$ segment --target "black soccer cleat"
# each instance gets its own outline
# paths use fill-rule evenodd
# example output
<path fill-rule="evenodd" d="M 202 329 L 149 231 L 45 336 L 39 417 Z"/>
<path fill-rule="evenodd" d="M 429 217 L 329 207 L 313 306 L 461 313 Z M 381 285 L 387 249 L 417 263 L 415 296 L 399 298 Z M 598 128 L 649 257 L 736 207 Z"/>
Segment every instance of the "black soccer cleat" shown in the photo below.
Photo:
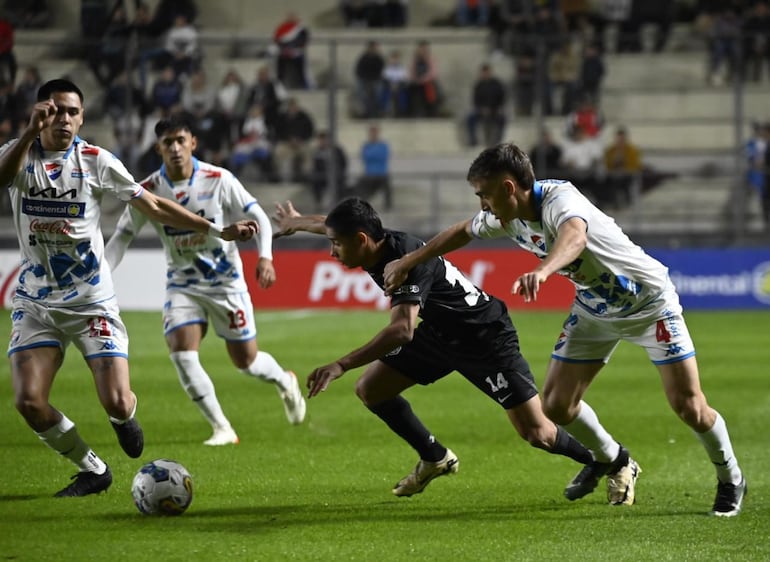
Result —
<path fill-rule="evenodd" d="M 593 492 L 598 485 L 601 478 L 608 474 L 616 473 L 630 463 L 630 455 L 628 450 L 621 445 L 618 455 L 614 461 L 610 463 L 595 461 L 585 465 L 581 471 L 577 474 L 567 486 L 564 491 L 564 495 L 568 500 L 573 501 L 581 498 Z"/>
<path fill-rule="evenodd" d="M 136 418 L 132 418 L 121 425 L 112 421 L 111 423 L 117 435 L 119 443 L 126 454 L 132 458 L 137 458 L 142 455 L 144 444 L 143 431 Z"/>
<path fill-rule="evenodd" d="M 746 478 L 742 478 L 740 483 L 736 485 L 729 483 L 718 482 L 716 498 L 710 515 L 721 517 L 733 517 L 739 514 L 742 508 L 743 500 L 747 492 Z"/>
<path fill-rule="evenodd" d="M 87 471 L 78 473 L 70 478 L 74 481 L 53 496 L 55 497 L 80 497 L 92 494 L 97 494 L 108 489 L 112 482 L 112 474 L 108 466 L 102 475 Z"/>

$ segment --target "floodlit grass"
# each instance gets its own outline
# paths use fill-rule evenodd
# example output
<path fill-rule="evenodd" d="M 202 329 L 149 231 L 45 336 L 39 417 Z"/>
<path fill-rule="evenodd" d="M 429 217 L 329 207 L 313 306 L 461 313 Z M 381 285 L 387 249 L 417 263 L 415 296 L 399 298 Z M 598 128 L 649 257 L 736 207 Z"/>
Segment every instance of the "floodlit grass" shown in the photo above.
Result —
<path fill-rule="evenodd" d="M 770 397 L 767 366 L 770 362 L 770 313 L 759 313 L 690 313 L 687 318 L 698 349 L 703 387 L 710 401 L 725 417 L 750 488 L 743 515 L 727 520 L 706 517 L 715 493 L 715 474 L 699 443 L 667 406 L 656 371 L 641 350 L 623 343 L 587 395 L 606 427 L 631 450 L 643 469 L 637 488 L 637 504 L 631 508 L 607 506 L 602 489 L 575 503 L 562 497 L 562 488 L 578 469 L 571 461 L 532 449 L 517 437 L 501 409 L 455 374 L 428 388 L 416 387 L 405 393 L 417 413 L 441 441 L 457 453 L 462 463 L 458 475 L 433 481 L 424 494 L 407 499 L 391 496 L 390 487 L 413 467 L 417 456 L 359 403 L 352 390 L 359 371 L 350 372 L 309 403 L 307 423 L 296 428 L 288 425 L 275 389 L 240 374 L 231 366 L 221 341 L 209 335 L 200 353 L 216 384 L 221 403 L 242 439 L 239 446 L 212 448 L 201 445 L 210 428 L 182 391 L 166 353 L 158 313 L 123 313 L 131 336 L 132 385 L 139 398 L 138 418 L 145 428 L 146 448 L 141 460 L 124 456 L 97 399 L 91 377 L 75 347 L 70 347 L 52 394 L 52 402 L 76 422 L 83 437 L 111 466 L 116 480 L 106 495 L 57 500 L 50 496 L 67 483 L 75 468 L 41 444 L 14 409 L 8 362 L 0 363 L 0 560 L 183 560 L 516 560 L 770 560 L 770 457 L 766 428 L 770 419 Z M 298 313 L 257 313 L 261 347 L 301 377 L 363 342 L 387 321 L 387 313 L 361 312 Z M 130 485 L 134 472 L 145 462 L 163 456 L 183 463 L 193 475 L 196 495 L 188 512 L 179 518 L 143 517 L 131 503 Z M 524 352 L 540 382 L 564 313 L 514 314 Z M 10 322 L 3 312 L 0 339 L 7 342 Z"/>

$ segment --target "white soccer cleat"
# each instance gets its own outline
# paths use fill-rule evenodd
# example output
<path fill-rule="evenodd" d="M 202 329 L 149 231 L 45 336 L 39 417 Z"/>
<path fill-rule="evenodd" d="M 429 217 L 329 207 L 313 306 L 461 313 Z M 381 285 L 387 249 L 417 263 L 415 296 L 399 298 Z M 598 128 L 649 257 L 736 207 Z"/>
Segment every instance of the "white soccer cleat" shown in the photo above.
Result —
<path fill-rule="evenodd" d="M 204 441 L 204 445 L 213 446 L 220 446 L 239 443 L 239 438 L 235 432 L 231 427 L 226 428 L 216 428 L 211 436 L 208 440 Z"/>
<path fill-rule="evenodd" d="M 294 372 L 287 371 L 291 379 L 291 385 L 289 389 L 285 391 L 279 390 L 279 394 L 284 404 L 285 413 L 288 420 L 292 425 L 301 424 L 304 420 L 306 412 L 306 403 L 301 391 L 298 380 Z"/>
<path fill-rule="evenodd" d="M 616 472 L 607 475 L 607 484 L 608 500 L 611 505 L 633 505 L 635 500 L 635 484 L 638 476 L 642 471 L 638 464 L 633 459 L 629 457 L 628 462 Z"/>
<path fill-rule="evenodd" d="M 420 460 L 413 471 L 408 475 L 398 482 L 392 490 L 393 494 L 400 497 L 408 497 L 422 492 L 432 480 L 440 476 L 452 474 L 456 473 L 459 469 L 459 461 L 456 455 L 448 448 L 444 458 L 436 462 L 431 462 Z"/>

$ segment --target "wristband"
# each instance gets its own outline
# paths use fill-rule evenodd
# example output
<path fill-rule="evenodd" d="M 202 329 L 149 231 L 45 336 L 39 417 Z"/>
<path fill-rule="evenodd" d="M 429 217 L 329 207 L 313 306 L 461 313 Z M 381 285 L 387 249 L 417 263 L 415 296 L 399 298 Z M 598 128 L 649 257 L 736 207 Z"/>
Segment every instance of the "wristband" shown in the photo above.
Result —
<path fill-rule="evenodd" d="M 212 222 L 209 224 L 208 233 L 210 237 L 218 238 L 222 238 L 223 227 Z"/>

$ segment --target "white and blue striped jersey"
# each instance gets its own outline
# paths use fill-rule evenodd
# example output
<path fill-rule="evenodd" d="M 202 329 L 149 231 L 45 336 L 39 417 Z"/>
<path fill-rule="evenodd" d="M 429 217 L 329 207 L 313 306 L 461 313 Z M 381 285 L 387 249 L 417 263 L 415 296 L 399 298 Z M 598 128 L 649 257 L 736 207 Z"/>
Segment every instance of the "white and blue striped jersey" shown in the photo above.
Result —
<path fill-rule="evenodd" d="M 614 220 L 596 207 L 570 182 L 558 180 L 548 180 L 535 182 L 533 193 L 541 221 L 528 221 L 517 219 L 503 224 L 490 213 L 482 211 L 473 219 L 471 229 L 474 236 L 481 238 L 510 237 L 521 247 L 543 259 L 547 256 L 557 236 L 559 227 L 566 221 L 577 216 L 587 224 L 587 245 L 579 257 L 559 273 L 569 278 L 576 286 L 576 301 L 592 314 L 603 316 L 624 316 L 637 310 L 661 293 L 668 281 L 668 269 L 631 241 Z"/>
<path fill-rule="evenodd" d="M 77 137 L 67 151 L 44 151 L 38 140 L 31 146 L 21 170 L 11 181 L 9 188 L 15 227 L 21 251 L 21 263 L 17 295 L 53 307 L 73 307 L 99 302 L 115 296 L 110 269 L 104 258 L 104 243 L 100 225 L 102 197 L 106 193 L 111 193 L 125 202 L 141 194 L 142 188 L 115 156 L 105 149 L 92 145 Z M 0 147 L 0 157 L 18 140 L 14 139 Z"/>
<path fill-rule="evenodd" d="M 194 293 L 227 293 L 248 291 L 243 272 L 243 267 L 236 243 L 189 230 L 182 230 L 150 221 L 157 232 L 166 254 L 167 264 L 167 290 L 180 289 Z M 175 182 L 170 180 L 164 165 L 141 182 L 142 186 L 158 196 L 173 200 L 192 212 L 201 216 L 218 225 L 223 225 L 246 216 L 250 218 L 257 204 L 256 200 L 230 171 L 193 158 L 193 175 L 188 179 Z M 108 258 L 115 268 L 120 260 L 124 248 L 119 246 L 127 245 L 148 220 L 146 216 L 129 206 L 125 209 L 118 222 L 116 234 L 108 245 Z M 271 258 L 271 233 L 260 233 L 261 252 L 262 256 Z"/>

